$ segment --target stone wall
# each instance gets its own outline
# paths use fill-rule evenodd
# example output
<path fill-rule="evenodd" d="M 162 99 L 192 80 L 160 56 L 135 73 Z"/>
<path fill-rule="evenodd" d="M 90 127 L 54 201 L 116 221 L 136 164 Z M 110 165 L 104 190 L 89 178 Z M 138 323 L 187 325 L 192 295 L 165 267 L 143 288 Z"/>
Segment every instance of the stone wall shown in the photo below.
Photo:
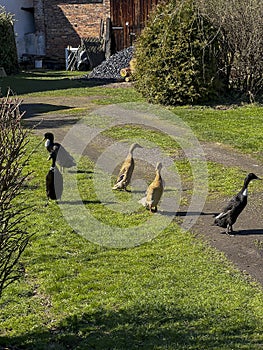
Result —
<path fill-rule="evenodd" d="M 47 57 L 57 58 L 63 62 L 65 58 L 65 48 L 68 46 L 77 47 L 81 42 L 81 38 L 90 37 L 100 37 L 101 20 L 105 23 L 107 17 L 110 17 L 110 0 L 103 0 L 99 1 L 93 0 L 34 0 L 35 18 L 36 32 L 40 35 L 44 34 L 45 42 L 45 53 Z"/>

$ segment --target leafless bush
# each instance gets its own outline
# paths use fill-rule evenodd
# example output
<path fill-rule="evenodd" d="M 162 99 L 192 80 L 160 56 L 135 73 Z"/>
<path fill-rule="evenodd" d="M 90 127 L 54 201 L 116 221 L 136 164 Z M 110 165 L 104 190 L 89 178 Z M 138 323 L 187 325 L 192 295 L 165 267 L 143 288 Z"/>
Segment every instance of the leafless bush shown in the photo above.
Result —
<path fill-rule="evenodd" d="M 223 40 L 222 45 L 227 53 L 225 67 L 229 80 L 230 87 L 235 88 L 249 95 L 251 99 L 262 91 L 263 75 L 263 5 L 262 0 L 196 0 L 198 6 L 202 15 L 206 16 L 221 32 Z"/>
<path fill-rule="evenodd" d="M 28 142 L 27 132 L 21 126 L 21 114 L 19 108 L 20 101 L 13 98 L 9 96 L 0 100 L 0 226 L 0 297 L 3 289 L 16 280 L 21 276 L 21 267 L 19 260 L 29 241 L 30 235 L 23 227 L 23 221 L 28 214 L 28 208 L 22 195 L 25 182 L 28 175 L 25 172 L 25 166 L 28 160 L 26 153 L 26 146 Z"/>

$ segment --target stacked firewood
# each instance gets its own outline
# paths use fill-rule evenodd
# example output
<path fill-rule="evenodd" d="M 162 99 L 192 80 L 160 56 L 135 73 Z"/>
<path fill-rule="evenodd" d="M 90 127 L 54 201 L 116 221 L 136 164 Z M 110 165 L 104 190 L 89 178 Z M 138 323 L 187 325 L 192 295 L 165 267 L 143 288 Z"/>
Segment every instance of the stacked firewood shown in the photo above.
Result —
<path fill-rule="evenodd" d="M 121 77 L 127 82 L 133 81 L 134 77 L 134 75 L 136 64 L 136 59 L 134 58 L 132 58 L 129 64 L 129 66 L 121 69 L 120 72 Z"/>

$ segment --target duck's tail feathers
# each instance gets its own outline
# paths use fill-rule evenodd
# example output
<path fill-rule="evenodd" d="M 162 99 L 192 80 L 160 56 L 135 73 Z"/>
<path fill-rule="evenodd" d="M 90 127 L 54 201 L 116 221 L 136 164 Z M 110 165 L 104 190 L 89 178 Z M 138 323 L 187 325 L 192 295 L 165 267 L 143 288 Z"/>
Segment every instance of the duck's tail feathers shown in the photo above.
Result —
<path fill-rule="evenodd" d="M 123 188 L 122 187 L 120 183 L 116 183 L 112 188 L 114 190 Z"/>
<path fill-rule="evenodd" d="M 120 175 L 116 183 L 112 188 L 113 189 L 120 189 L 124 188 L 124 174 Z"/>

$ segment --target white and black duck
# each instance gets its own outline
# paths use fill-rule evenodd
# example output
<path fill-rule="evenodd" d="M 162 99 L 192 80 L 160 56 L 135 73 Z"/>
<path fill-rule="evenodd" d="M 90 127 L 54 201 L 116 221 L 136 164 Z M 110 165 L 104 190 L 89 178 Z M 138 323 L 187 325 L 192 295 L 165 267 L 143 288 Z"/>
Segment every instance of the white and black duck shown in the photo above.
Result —
<path fill-rule="evenodd" d="M 233 231 L 233 226 L 241 213 L 246 206 L 247 204 L 248 191 L 248 187 L 249 183 L 253 180 L 260 180 L 259 176 L 258 178 L 254 173 L 249 173 L 246 177 L 242 188 L 239 193 L 230 200 L 228 204 L 219 215 L 216 216 L 214 221 L 214 225 L 224 228 L 226 228 L 226 234 L 232 233 Z"/>
<path fill-rule="evenodd" d="M 62 172 L 64 168 L 70 168 L 76 165 L 76 163 L 74 159 L 69 153 L 60 143 L 56 142 L 54 142 L 54 137 L 53 133 L 48 132 L 44 134 L 45 144 L 45 146 L 50 155 L 48 159 L 52 159 L 55 162 L 57 162 L 61 169 Z"/>

